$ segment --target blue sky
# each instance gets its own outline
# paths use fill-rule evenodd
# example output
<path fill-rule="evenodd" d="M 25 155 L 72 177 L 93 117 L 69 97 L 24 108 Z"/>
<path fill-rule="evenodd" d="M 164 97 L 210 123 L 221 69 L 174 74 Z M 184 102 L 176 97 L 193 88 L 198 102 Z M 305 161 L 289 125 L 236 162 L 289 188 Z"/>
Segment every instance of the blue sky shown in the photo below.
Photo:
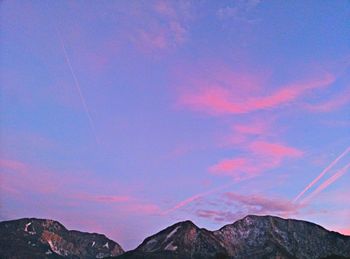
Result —
<path fill-rule="evenodd" d="M 248 214 L 268 214 L 310 220 L 333 230 L 350 233 L 349 167 L 350 125 L 349 115 L 350 92 L 349 5 L 347 1 L 205 1 L 47 1 L 45 5 L 40 1 L 3 1 L 1 5 L 1 110 L 0 114 L 1 166 L 1 218 L 38 217 L 57 219 L 70 228 L 105 233 L 127 249 L 135 247 L 147 236 L 178 220 L 190 219 L 200 226 L 214 229 Z"/>

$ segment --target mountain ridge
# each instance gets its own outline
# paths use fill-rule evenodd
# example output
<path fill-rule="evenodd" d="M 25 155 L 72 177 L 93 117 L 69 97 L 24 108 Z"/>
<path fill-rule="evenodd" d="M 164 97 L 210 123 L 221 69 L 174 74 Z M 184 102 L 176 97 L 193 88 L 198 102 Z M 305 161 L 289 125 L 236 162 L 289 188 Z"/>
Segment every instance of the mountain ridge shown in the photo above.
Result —
<path fill-rule="evenodd" d="M 119 255 L 124 252 L 121 246 L 116 242 L 108 238 L 104 234 L 83 232 L 76 230 L 68 230 L 64 225 L 57 221 L 48 219 L 34 218 L 21 218 L 14 220 L 9 220 L 0 222 L 0 258 L 84 258 L 88 259 L 93 258 L 101 258 Z"/>
<path fill-rule="evenodd" d="M 341 256 L 338 258 L 350 258 L 350 236 L 346 236 L 334 231 L 330 231 L 317 224 L 301 220 L 289 219 L 285 219 L 273 216 L 263 216 L 249 215 L 230 224 L 227 224 L 217 230 L 211 231 L 204 228 L 200 228 L 190 221 L 182 221 L 174 224 L 145 239 L 138 247 L 119 256 L 118 259 L 131 258 L 148 258 L 152 259 L 165 258 L 183 259 L 192 258 L 276 258 L 284 259 L 301 258 L 332 258 L 335 256 Z"/>
<path fill-rule="evenodd" d="M 350 258 L 350 236 L 343 235 L 337 232 L 328 230 L 321 226 L 311 222 L 295 219 L 286 219 L 279 217 L 267 215 L 263 216 L 248 215 L 243 218 L 212 231 L 205 228 L 201 228 L 189 220 L 177 222 L 144 239 L 135 249 L 125 252 L 119 244 L 102 234 L 83 232 L 76 230 L 69 230 L 58 221 L 34 218 L 25 218 L 0 222 L 0 257 L 5 259 L 30 258 L 43 258 L 47 259 L 66 258 L 95 258 L 136 259 L 140 258 L 153 259 L 176 259 L 245 258 L 259 259 L 264 258 L 292 259 L 297 258 L 313 259 Z"/>

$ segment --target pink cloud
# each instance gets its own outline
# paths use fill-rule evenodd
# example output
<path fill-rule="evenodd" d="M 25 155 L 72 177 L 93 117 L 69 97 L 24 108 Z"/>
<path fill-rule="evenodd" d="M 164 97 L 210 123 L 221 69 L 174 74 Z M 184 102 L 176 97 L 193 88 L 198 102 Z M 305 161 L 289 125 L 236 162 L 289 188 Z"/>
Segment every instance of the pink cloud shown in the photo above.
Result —
<path fill-rule="evenodd" d="M 236 170 L 246 165 L 247 164 L 247 160 L 243 158 L 235 158 L 233 159 L 225 159 L 223 160 L 211 167 L 209 169 L 210 172 L 232 172 L 230 171 Z"/>
<path fill-rule="evenodd" d="M 197 200 L 202 198 L 202 197 L 206 195 L 204 192 L 204 194 L 200 193 L 190 197 L 176 204 L 176 205 L 169 209 L 162 212 L 163 215 L 165 215 L 177 210 Z"/>
<path fill-rule="evenodd" d="M 285 85 L 267 95 L 262 95 L 258 96 L 255 92 L 251 92 L 247 91 L 243 92 L 237 86 L 233 84 L 229 87 L 224 86 L 223 83 L 196 85 L 197 91 L 193 92 L 188 92 L 180 97 L 180 104 L 195 110 L 204 111 L 213 114 L 247 113 L 255 111 L 276 108 L 289 103 L 307 94 L 311 90 L 325 87 L 331 84 L 335 79 L 333 75 L 325 74 L 319 78 L 309 80 L 302 82 Z"/>
<path fill-rule="evenodd" d="M 268 119 L 261 119 L 260 117 L 254 118 L 254 117 L 246 122 L 241 122 L 233 124 L 229 133 L 225 134 L 225 136 L 220 139 L 220 146 L 227 146 L 225 147 L 231 146 L 236 148 L 239 147 L 245 147 L 249 145 L 253 141 L 269 138 L 275 138 L 281 130 L 273 125 L 274 116 L 273 116 Z"/>
<path fill-rule="evenodd" d="M 269 128 L 269 125 L 265 122 L 267 121 L 254 121 L 249 123 L 243 124 L 237 124 L 233 125 L 233 129 L 235 132 L 247 135 L 261 135 L 266 133 Z"/>
<path fill-rule="evenodd" d="M 34 167 L 32 165 L 16 160 L 1 160 L 1 165 L 2 169 L 1 171 L 2 185 L 6 186 L 5 190 L 16 190 L 16 192 L 12 192 L 12 194 L 21 195 L 19 194 L 30 192 L 34 192 L 44 194 L 52 193 L 58 189 L 61 181 L 59 179 L 55 179 L 53 172 L 45 169 Z M 13 172 L 10 174 L 6 174 L 4 169 L 9 169 Z M 37 180 L 40 179 L 40 181 Z"/>
<path fill-rule="evenodd" d="M 142 8 L 138 9 L 137 15 L 138 19 L 143 20 L 143 24 L 137 23 L 133 24 L 126 33 L 128 34 L 133 44 L 141 51 L 147 54 L 151 54 L 158 53 L 159 51 L 163 52 L 177 47 L 182 44 L 187 40 L 188 32 L 186 25 L 190 19 L 190 6 L 179 3 L 175 5 L 171 2 L 158 1 L 149 10 L 149 6 L 142 6 Z"/>
<path fill-rule="evenodd" d="M 90 178 L 94 175 L 88 175 L 87 172 L 59 172 L 42 168 L 19 161 L 13 160 L 0 160 L 1 169 L 1 194 L 15 199 L 19 201 L 25 202 L 25 195 L 40 195 L 44 200 L 40 204 L 50 207 L 47 203 L 54 201 L 64 208 L 77 207 L 93 206 L 106 208 L 106 204 L 111 209 L 116 211 L 125 213 L 125 216 L 136 213 L 139 215 L 160 215 L 161 211 L 157 204 L 145 201 L 137 197 L 123 194 L 118 195 L 100 194 L 101 187 L 106 193 L 108 190 L 108 183 L 100 182 L 98 178 Z M 75 191 L 87 186 L 89 186 L 89 193 Z M 11 170 L 11 173 L 5 173 L 3 169 Z"/>
<path fill-rule="evenodd" d="M 212 210 L 202 209 L 198 209 L 196 212 L 196 216 L 201 217 L 199 218 L 204 218 L 216 221 L 217 222 L 232 222 L 237 219 L 241 218 L 245 216 L 245 214 L 241 212 L 236 212 L 217 210 Z"/>
<path fill-rule="evenodd" d="M 287 213 L 294 212 L 300 207 L 294 204 L 288 200 L 274 197 L 268 197 L 261 194 L 257 195 L 243 195 L 231 192 L 229 192 L 224 194 L 224 196 L 229 202 L 236 203 L 249 207 L 253 207 L 262 213 L 276 212 L 281 213 Z"/>
<path fill-rule="evenodd" d="M 174 206 L 169 209 L 163 211 L 161 215 L 165 215 L 175 211 L 192 203 L 195 201 L 197 201 L 211 194 L 215 193 L 231 186 L 234 183 L 228 183 L 230 184 L 223 185 L 209 190 L 205 192 L 200 193 L 193 195 L 186 199 L 179 202 Z"/>
<path fill-rule="evenodd" d="M 116 202 L 125 202 L 130 200 L 130 197 L 126 196 L 97 196 L 96 199 L 98 201 L 110 203 L 109 202 L 115 203 Z"/>
<path fill-rule="evenodd" d="M 254 177 L 267 170 L 273 168 L 277 166 L 276 162 L 272 161 L 271 163 L 267 163 L 267 162 L 260 158 L 253 159 L 246 157 L 239 157 L 231 159 L 224 159 L 220 161 L 214 165 L 208 168 L 208 170 L 211 174 L 221 176 L 228 176 L 232 178 L 236 181 L 240 181 Z"/>
<path fill-rule="evenodd" d="M 286 146 L 282 144 L 278 143 L 271 143 L 263 141 L 255 141 L 257 142 L 252 142 L 249 146 L 249 150 L 254 153 L 274 157 L 282 157 L 280 158 L 287 157 L 300 157 L 304 154 L 303 153 L 302 151 L 292 147 Z"/>
<path fill-rule="evenodd" d="M 225 203 L 232 209 L 219 208 L 221 209 L 198 209 L 195 214 L 199 217 L 210 219 L 219 222 L 232 222 L 246 215 L 251 214 L 258 214 L 263 215 L 267 214 L 278 215 L 285 217 L 292 215 L 298 214 L 302 206 L 293 204 L 288 200 L 280 198 L 273 197 L 269 197 L 261 194 L 245 195 L 238 194 L 238 193 L 229 192 L 222 195 L 223 201 L 220 203 Z"/>
<path fill-rule="evenodd" d="M 215 175 L 228 176 L 233 177 L 237 181 L 247 179 L 259 175 L 265 171 L 275 168 L 281 165 L 285 158 L 299 158 L 303 155 L 302 151 L 295 148 L 284 145 L 280 143 L 272 143 L 264 141 L 254 141 L 241 148 L 246 152 L 250 152 L 249 157 L 248 155 L 237 157 L 230 159 L 224 159 L 218 162 L 214 166 L 209 167 L 208 171 Z"/>
<path fill-rule="evenodd" d="M 14 160 L 0 159 L 0 166 L 2 170 L 6 169 L 8 170 L 21 171 L 21 172 L 27 169 L 28 169 L 27 165 L 19 161 Z"/>
<path fill-rule="evenodd" d="M 170 4 L 170 2 L 162 1 L 157 1 L 154 7 L 155 11 L 164 16 L 171 17 L 175 17 L 176 15 L 176 13 L 174 9 Z"/>
<path fill-rule="evenodd" d="M 305 104 L 306 109 L 312 112 L 330 112 L 338 109 L 342 107 L 346 104 L 350 102 L 350 90 L 348 90 L 326 101 L 316 104 Z"/>
<path fill-rule="evenodd" d="M 75 194 L 71 196 L 71 198 L 75 198 L 80 200 L 91 201 L 101 203 L 118 203 L 127 202 L 131 200 L 132 198 L 128 196 L 120 195 L 119 196 L 115 195 L 94 195 L 86 193 L 78 193 L 80 194 Z"/>
<path fill-rule="evenodd" d="M 175 147 L 165 154 L 164 158 L 167 159 L 174 159 L 185 155 L 192 151 L 194 148 L 193 144 L 183 143 L 181 144 L 177 144 Z"/>
<path fill-rule="evenodd" d="M 158 205 L 154 203 L 142 200 L 134 196 L 116 195 L 99 195 L 81 194 L 77 195 L 70 195 L 70 198 L 74 198 L 80 200 L 95 202 L 101 204 L 108 204 L 108 208 L 112 209 L 114 212 L 123 213 L 126 215 L 124 216 L 130 215 L 130 213 L 136 213 L 139 215 L 145 215 L 143 214 L 152 215 L 160 215 L 161 211 Z"/>
<path fill-rule="evenodd" d="M 16 190 L 16 192 L 8 193 L 10 195 L 16 195 L 17 198 L 29 193 L 34 194 L 39 194 L 49 198 L 58 195 L 62 197 L 68 197 L 67 202 L 78 199 L 93 200 L 103 202 L 119 202 L 126 201 L 128 196 L 122 194 L 120 195 L 96 195 L 90 194 L 102 189 L 106 191 L 116 190 L 116 188 L 121 189 L 116 182 L 110 183 L 106 183 L 97 177 L 94 177 L 94 174 L 85 170 L 81 171 L 77 170 L 73 171 L 59 170 L 38 166 L 31 163 L 18 160 L 1 160 L 1 168 L 0 172 L 1 180 L 1 185 L 6 187 L 7 190 Z M 78 193 L 74 191 L 84 187 L 89 186 L 91 193 L 87 194 L 83 193 Z M 10 174 L 5 170 L 9 170 L 10 167 Z M 3 187 L 1 191 L 6 191 Z"/>
<path fill-rule="evenodd" d="M 145 51 L 149 49 L 165 49 L 168 45 L 167 37 L 165 31 L 161 29 L 157 29 L 159 30 L 151 32 L 149 31 L 139 31 L 139 38 L 137 39 L 139 48 L 145 50 Z"/>
<path fill-rule="evenodd" d="M 216 12 L 217 17 L 222 20 L 228 19 L 235 19 L 241 22 L 249 23 L 253 23 L 255 20 L 250 19 L 249 20 L 248 15 L 254 8 L 258 6 L 261 1 L 262 0 L 253 0 L 249 1 L 234 1 L 230 4 L 226 6 L 219 8 Z"/>
<path fill-rule="evenodd" d="M 161 212 L 160 208 L 156 205 L 151 203 L 132 203 L 124 206 L 122 208 L 128 212 L 138 213 L 145 214 L 155 214 L 159 215 Z"/>

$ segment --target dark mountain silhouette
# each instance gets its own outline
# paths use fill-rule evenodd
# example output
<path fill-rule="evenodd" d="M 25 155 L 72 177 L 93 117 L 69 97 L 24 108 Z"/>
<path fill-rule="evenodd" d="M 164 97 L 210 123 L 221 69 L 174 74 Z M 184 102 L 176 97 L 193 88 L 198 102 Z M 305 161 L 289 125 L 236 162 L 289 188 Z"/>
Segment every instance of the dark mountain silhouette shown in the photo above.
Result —
<path fill-rule="evenodd" d="M 141 258 L 150 259 L 172 259 L 241 258 L 258 259 L 262 258 L 289 259 L 299 258 L 311 259 L 315 258 L 330 259 L 339 259 L 350 258 L 350 236 L 345 236 L 335 232 L 329 231 L 315 224 L 304 221 L 268 216 L 256 216 L 250 215 L 232 224 L 227 225 L 216 231 L 211 231 L 198 227 L 190 221 L 179 222 L 145 239 L 136 249 L 124 253 L 123 249 L 115 242 L 99 234 L 92 234 L 68 230 L 58 222 L 50 220 L 34 219 L 24 219 L 0 222 L 0 258 L 96 258 L 137 259 Z"/>
<path fill-rule="evenodd" d="M 22 219 L 0 222 L 0 258 L 22 259 L 33 258 L 101 258 L 119 255 L 124 252 L 120 245 L 103 235 L 94 233 L 87 233 L 71 230 L 67 230 L 63 225 L 56 221 L 44 219 L 25 218 Z"/>
<path fill-rule="evenodd" d="M 209 231 L 203 228 L 199 228 L 190 221 L 181 222 L 171 226 L 150 237 L 146 238 L 135 250 L 127 252 L 116 258 L 120 259 L 129 258 L 148 258 L 152 259 L 169 258 L 180 259 L 195 258 L 247 258 L 252 259 L 257 258 L 273 258 L 286 259 L 303 258 L 307 259 L 318 258 L 350 258 L 350 237 L 342 235 L 338 233 L 329 231 L 315 224 L 298 220 L 286 219 L 270 216 L 246 216 L 246 217 L 231 224 L 227 225 L 216 231 Z"/>

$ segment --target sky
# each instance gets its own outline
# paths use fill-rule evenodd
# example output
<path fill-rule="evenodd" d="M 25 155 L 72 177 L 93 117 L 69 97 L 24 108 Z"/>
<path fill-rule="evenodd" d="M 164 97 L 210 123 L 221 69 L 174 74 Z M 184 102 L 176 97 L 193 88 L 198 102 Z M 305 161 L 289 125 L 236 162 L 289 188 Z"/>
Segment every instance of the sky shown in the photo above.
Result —
<path fill-rule="evenodd" d="M 350 31 L 349 23 L 350 7 L 349 1 L 269 1 L 259 0 L 211 1 L 207 0 L 187 1 L 102 1 L 4 1 L 0 3 L 1 30 L 0 61 L 0 220 L 28 217 L 57 219 L 69 229 L 103 233 L 121 244 L 124 249 L 132 249 L 148 236 L 175 222 L 189 219 L 199 226 L 214 230 L 250 214 L 278 216 L 312 221 L 329 229 L 350 235 Z"/>

